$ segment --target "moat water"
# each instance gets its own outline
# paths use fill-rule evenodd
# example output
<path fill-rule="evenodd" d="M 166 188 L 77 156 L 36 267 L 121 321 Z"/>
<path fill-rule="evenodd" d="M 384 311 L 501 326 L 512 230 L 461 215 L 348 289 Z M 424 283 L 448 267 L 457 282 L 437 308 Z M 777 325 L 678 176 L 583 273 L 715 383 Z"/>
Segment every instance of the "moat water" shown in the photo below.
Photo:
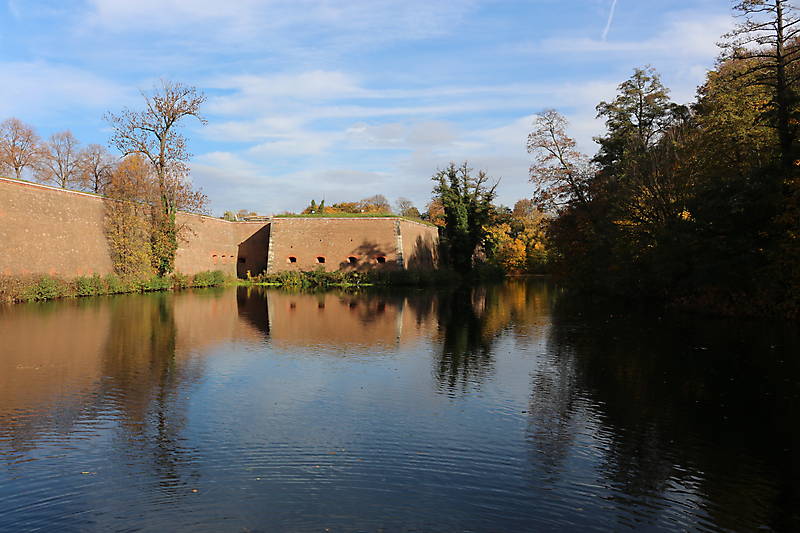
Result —
<path fill-rule="evenodd" d="M 0 531 L 483 531 L 696 530 L 707 531 L 800 530 L 800 342 L 796 328 L 782 324 L 621 314 L 568 301 L 547 282 L 513 283 L 448 291 L 416 290 L 300 294 L 245 288 L 81 299 L 0 308 Z"/>

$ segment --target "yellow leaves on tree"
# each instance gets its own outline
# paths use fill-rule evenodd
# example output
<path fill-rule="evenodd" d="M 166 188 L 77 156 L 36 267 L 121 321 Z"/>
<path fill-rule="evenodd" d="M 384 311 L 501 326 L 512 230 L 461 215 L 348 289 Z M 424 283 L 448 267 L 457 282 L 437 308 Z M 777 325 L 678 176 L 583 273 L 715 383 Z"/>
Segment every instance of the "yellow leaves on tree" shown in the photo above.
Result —
<path fill-rule="evenodd" d="M 532 232 L 523 232 L 516 237 L 512 236 L 512 227 L 505 222 L 484 228 L 487 234 L 486 243 L 492 249 L 491 259 L 506 272 L 514 274 L 522 273 L 528 270 L 530 265 L 529 259 L 532 254 L 539 251 L 543 251 L 544 247 L 541 241 L 538 241 Z"/>
<path fill-rule="evenodd" d="M 141 155 L 132 155 L 123 160 L 112 174 L 106 188 L 106 204 L 105 230 L 115 271 L 120 276 L 134 278 L 149 277 L 153 275 L 151 246 L 150 242 L 151 234 L 150 219 L 152 198 L 156 192 L 153 187 L 153 181 L 150 176 L 151 168 Z"/>

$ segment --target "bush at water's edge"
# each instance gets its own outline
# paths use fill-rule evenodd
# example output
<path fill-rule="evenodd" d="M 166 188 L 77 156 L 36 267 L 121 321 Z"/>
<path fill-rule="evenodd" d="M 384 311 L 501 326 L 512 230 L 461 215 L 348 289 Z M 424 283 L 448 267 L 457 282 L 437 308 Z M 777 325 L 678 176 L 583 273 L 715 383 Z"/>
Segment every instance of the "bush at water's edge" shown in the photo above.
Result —
<path fill-rule="evenodd" d="M 287 271 L 270 274 L 262 274 L 240 281 L 244 284 L 267 285 L 294 288 L 314 288 L 335 287 L 368 286 L 374 285 L 383 286 L 428 286 L 451 285 L 469 281 L 496 279 L 501 279 L 504 275 L 499 269 L 474 269 L 470 274 L 460 274 L 452 270 L 443 269 L 427 271 L 405 270 L 368 271 L 364 272 L 352 271 L 325 271 L 321 269 L 310 271 Z"/>
<path fill-rule="evenodd" d="M 70 279 L 46 275 L 14 276 L 0 276 L 0 303 L 41 301 L 59 298 L 170 290 L 176 290 L 193 287 L 207 287 L 221 285 L 231 281 L 222 271 L 205 271 L 192 275 L 174 273 L 169 276 L 160 277 L 127 279 L 111 274 L 102 277 L 98 274 Z"/>

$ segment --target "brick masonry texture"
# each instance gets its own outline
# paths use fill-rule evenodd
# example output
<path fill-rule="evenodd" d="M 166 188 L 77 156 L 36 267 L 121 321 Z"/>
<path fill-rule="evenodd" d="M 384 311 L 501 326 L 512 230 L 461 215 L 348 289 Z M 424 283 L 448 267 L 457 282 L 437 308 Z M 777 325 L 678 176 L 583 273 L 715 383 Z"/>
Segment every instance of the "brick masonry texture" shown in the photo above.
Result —
<path fill-rule="evenodd" d="M 102 275 L 114 272 L 104 232 L 104 199 L 93 195 L 8 179 L 0 178 L 0 274 L 9 275 L 42 274 L 58 275 L 66 278 L 97 273 Z M 249 248 L 265 226 L 265 223 L 234 223 L 210 217 L 179 212 L 177 223 L 185 227 L 176 257 L 176 271 L 188 274 L 209 270 L 221 270 L 230 275 L 236 275 L 240 242 Z M 260 254 L 253 253 L 245 259 L 255 268 L 266 263 L 266 249 Z"/>
<path fill-rule="evenodd" d="M 221 270 L 227 274 L 245 277 L 248 271 L 254 276 L 269 268 L 269 272 L 288 270 L 309 270 L 322 267 L 328 270 L 409 269 L 431 269 L 437 266 L 438 233 L 436 228 L 397 218 L 275 218 L 270 222 L 231 222 L 207 216 L 179 213 L 176 221 L 184 227 L 176 258 L 176 271 L 188 274 L 209 270 Z M 0 177 L 0 275 L 50 274 L 65 277 L 111 273 L 113 269 L 104 232 L 104 199 L 98 196 Z M 324 257 L 325 263 L 319 263 L 317 257 Z"/>
<path fill-rule="evenodd" d="M 271 260 L 268 266 L 268 273 L 290 270 L 311 270 L 319 268 L 326 270 L 354 270 L 361 271 L 377 269 L 398 270 L 407 267 L 418 269 L 434 269 L 437 263 L 436 248 L 438 244 L 438 230 L 434 227 L 397 218 L 382 217 L 368 218 L 273 218 L 271 226 L 272 241 L 269 253 Z M 403 243 L 403 265 L 399 261 L 400 257 L 398 243 L 399 239 Z M 403 239 L 398 238 L 397 229 L 398 225 Z"/>

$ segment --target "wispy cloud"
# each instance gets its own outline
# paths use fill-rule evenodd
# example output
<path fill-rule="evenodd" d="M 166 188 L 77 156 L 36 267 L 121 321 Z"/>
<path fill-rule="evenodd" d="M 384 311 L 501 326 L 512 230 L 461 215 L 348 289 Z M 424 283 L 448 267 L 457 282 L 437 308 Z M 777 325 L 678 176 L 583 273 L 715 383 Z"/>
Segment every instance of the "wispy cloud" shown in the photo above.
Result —
<path fill-rule="evenodd" d="M 612 25 L 618 0 L 612 0 L 612 2 L 609 14 L 606 25 L 603 32 L 601 40 L 605 42 L 607 40 L 608 34 Z"/>
<path fill-rule="evenodd" d="M 717 42 L 722 34 L 729 30 L 732 25 L 732 17 L 719 15 L 703 17 L 686 13 L 679 16 L 672 16 L 661 29 L 646 39 L 638 40 L 621 39 L 609 42 L 604 38 L 600 40 L 587 38 L 557 39 L 547 39 L 535 46 L 530 46 L 530 52 L 553 51 L 583 53 L 604 53 L 613 52 L 629 55 L 647 56 L 649 62 L 657 62 L 663 59 L 673 61 L 681 61 L 694 58 L 701 59 L 710 65 L 718 52 Z"/>

